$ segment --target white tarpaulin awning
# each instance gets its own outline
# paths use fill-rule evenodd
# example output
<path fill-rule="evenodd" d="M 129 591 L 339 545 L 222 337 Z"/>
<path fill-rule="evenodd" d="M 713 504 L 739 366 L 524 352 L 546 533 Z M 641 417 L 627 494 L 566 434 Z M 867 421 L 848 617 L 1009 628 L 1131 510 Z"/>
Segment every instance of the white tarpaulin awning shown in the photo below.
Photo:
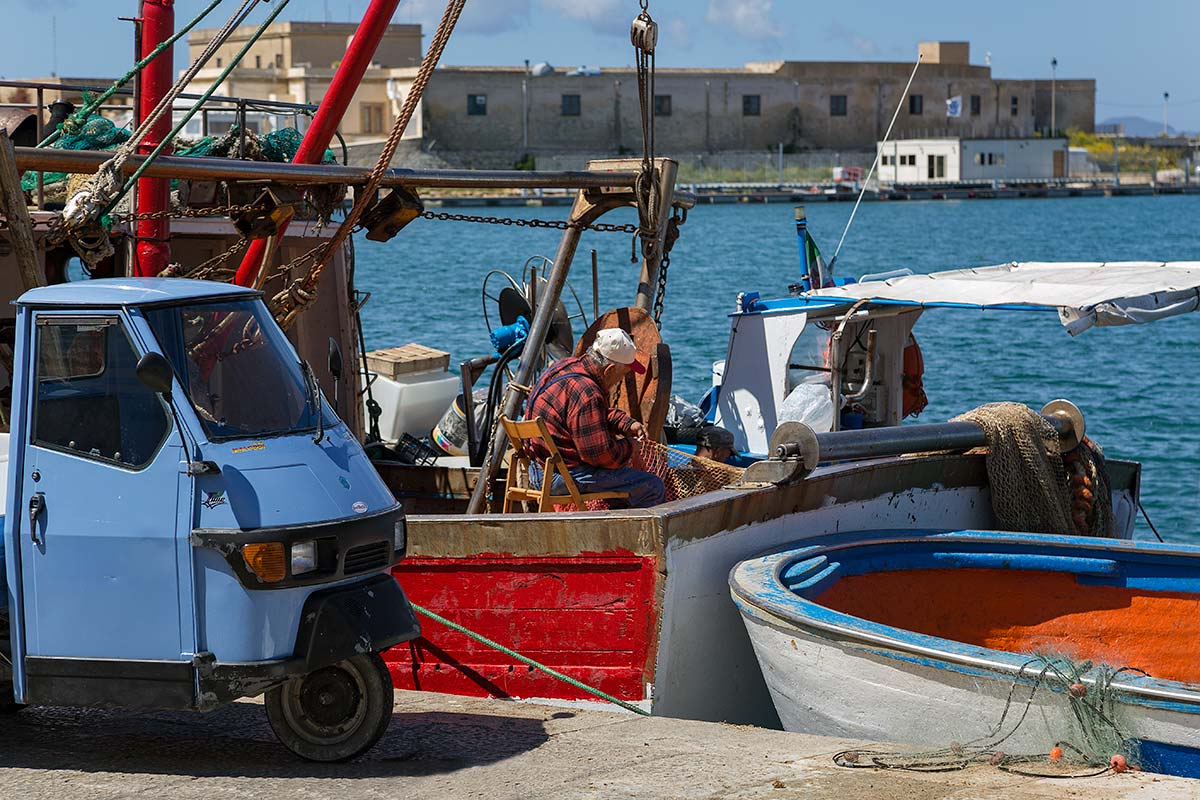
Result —
<path fill-rule="evenodd" d="M 898 277 L 822 289 L 808 293 L 807 298 L 871 299 L 925 306 L 950 306 L 984 308 L 1056 308 L 1062 323 L 1073 336 L 1095 325 L 1103 326 L 1144 323 L 1200 309 L 1200 261 L 1178 262 L 1026 262 Z"/>

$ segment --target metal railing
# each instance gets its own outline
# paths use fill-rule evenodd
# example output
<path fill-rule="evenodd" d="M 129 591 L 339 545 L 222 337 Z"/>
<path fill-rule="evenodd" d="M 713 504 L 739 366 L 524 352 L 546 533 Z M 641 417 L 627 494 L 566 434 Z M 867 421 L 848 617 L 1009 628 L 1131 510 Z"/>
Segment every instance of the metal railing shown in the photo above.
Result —
<path fill-rule="evenodd" d="M 300 116 L 311 116 L 319 106 L 310 104 L 232 96 L 212 95 L 200 109 L 201 136 L 210 136 L 210 114 L 232 113 L 239 132 L 237 157 L 242 158 L 245 152 L 247 125 L 247 112 L 259 112 L 281 116 L 290 115 L 297 121 Z M 34 91 L 34 100 L 23 102 L 10 100 L 0 104 L 0 108 L 30 108 L 36 116 L 36 133 L 38 142 L 44 141 L 47 134 L 46 128 L 47 93 L 58 93 L 60 99 L 63 94 L 101 94 L 109 88 L 106 84 L 102 86 L 53 82 L 0 80 L 0 89 L 23 89 Z M 105 103 L 98 111 L 118 111 L 136 113 L 136 105 L 132 103 Z M 44 172 L 38 171 L 36 206 L 40 211 L 44 208 Z M 339 130 L 334 132 L 340 146 L 343 166 L 348 162 L 348 152 L 346 143 Z M 113 97 L 132 98 L 135 92 L 129 88 L 120 88 L 113 93 Z M 182 93 L 178 99 L 192 102 L 202 99 L 200 94 Z"/>

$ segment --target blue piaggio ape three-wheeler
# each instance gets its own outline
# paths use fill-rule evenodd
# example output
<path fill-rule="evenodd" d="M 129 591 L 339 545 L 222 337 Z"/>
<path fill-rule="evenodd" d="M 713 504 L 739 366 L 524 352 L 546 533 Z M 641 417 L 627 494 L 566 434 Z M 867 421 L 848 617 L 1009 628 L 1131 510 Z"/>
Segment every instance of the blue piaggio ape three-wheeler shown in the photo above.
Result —
<path fill-rule="evenodd" d="M 256 292 L 234 286 L 177 279 L 110 279 L 32 289 L 17 301 L 3 550 L 7 583 L 0 680 L 5 682 L 2 703 L 208 710 L 236 699 L 266 694 L 266 713 L 282 744 L 306 759 L 346 760 L 370 748 L 385 731 L 393 705 L 392 681 L 378 652 L 420 634 L 413 610 L 389 570 L 405 553 L 404 512 L 375 472 L 359 443 L 322 397 L 311 368 L 299 359 Z"/>

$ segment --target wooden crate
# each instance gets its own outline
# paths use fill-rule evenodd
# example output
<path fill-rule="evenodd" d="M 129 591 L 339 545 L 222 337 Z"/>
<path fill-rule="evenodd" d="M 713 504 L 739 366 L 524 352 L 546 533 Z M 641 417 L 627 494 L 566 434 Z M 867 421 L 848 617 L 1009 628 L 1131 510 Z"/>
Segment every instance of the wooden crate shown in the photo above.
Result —
<path fill-rule="evenodd" d="M 369 352 L 366 357 L 368 369 L 393 380 L 402 375 L 431 371 L 447 371 L 451 354 L 416 343 L 410 343 L 402 346 Z"/>

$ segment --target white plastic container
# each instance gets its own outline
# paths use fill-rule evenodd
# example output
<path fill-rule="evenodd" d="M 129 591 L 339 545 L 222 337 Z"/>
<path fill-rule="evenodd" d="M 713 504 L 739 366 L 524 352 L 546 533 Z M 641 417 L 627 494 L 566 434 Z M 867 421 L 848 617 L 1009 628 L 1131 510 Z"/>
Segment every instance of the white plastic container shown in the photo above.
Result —
<path fill-rule="evenodd" d="M 395 380 L 373 373 L 372 394 L 382 409 L 379 423 L 381 436 L 386 441 L 397 441 L 404 432 L 419 438 L 428 435 L 461 390 L 461 383 L 459 375 L 442 370 L 436 370 L 402 375 Z M 369 413 L 365 410 L 366 395 L 364 394 L 364 419 L 369 420 Z"/>

